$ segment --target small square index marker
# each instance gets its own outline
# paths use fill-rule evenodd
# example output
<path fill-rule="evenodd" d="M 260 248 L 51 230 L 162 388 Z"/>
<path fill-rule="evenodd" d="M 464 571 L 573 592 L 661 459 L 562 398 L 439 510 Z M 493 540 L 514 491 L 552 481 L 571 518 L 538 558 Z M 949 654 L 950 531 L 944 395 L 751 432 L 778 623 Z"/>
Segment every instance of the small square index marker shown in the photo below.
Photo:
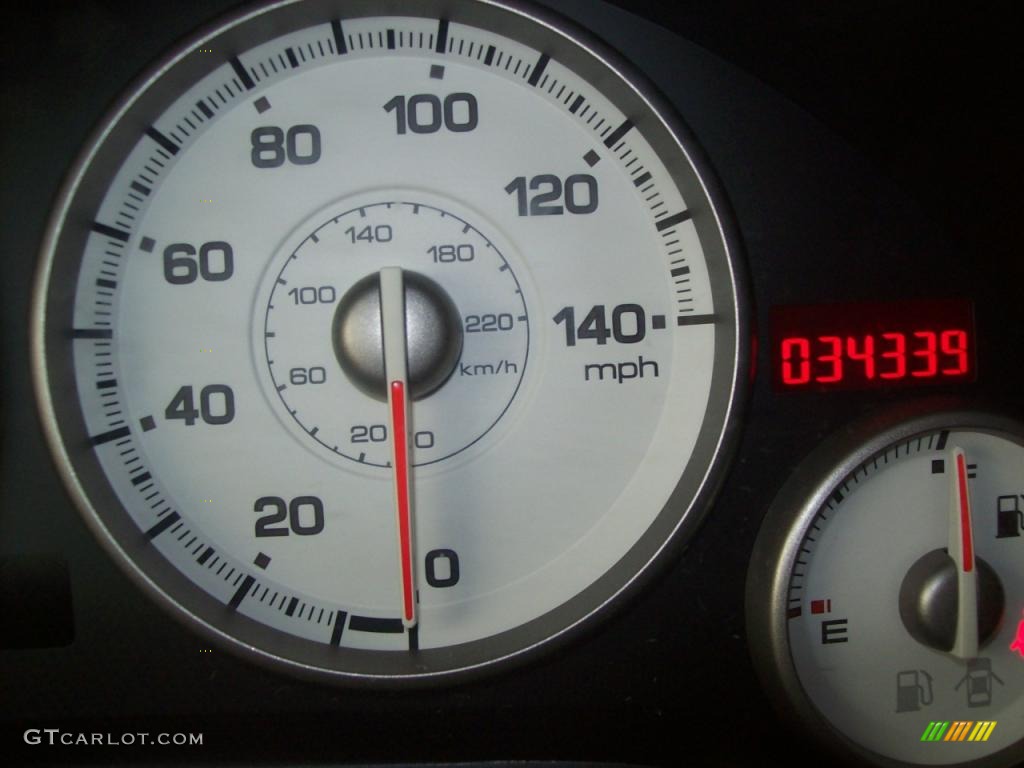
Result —
<path fill-rule="evenodd" d="M 260 115 L 261 114 L 267 111 L 272 107 L 269 101 L 266 97 L 260 97 L 254 102 L 254 106 Z"/>
<path fill-rule="evenodd" d="M 435 65 L 430 66 L 430 79 L 443 79 L 445 72 L 445 67 L 441 65 Z"/>
<path fill-rule="evenodd" d="M 156 244 L 154 239 L 149 237 L 143 237 L 140 243 L 139 247 L 143 252 L 152 253 L 154 249 Z"/>
<path fill-rule="evenodd" d="M 652 325 L 653 329 L 658 330 L 665 329 L 666 325 L 666 319 L 665 315 L 652 315 Z"/>
<path fill-rule="evenodd" d="M 140 419 L 140 424 L 144 432 L 150 431 L 156 428 L 155 419 L 151 416 L 145 416 Z"/>
<path fill-rule="evenodd" d="M 941 474 L 945 472 L 945 463 L 943 459 L 936 459 L 931 461 L 931 470 L 932 474 Z"/>
<path fill-rule="evenodd" d="M 595 166 L 601 159 L 597 152 L 593 150 L 589 150 L 583 157 L 584 161 L 591 167 Z"/>
<path fill-rule="evenodd" d="M 264 569 L 268 566 L 271 561 L 270 557 L 264 553 L 260 552 L 254 559 L 254 563 L 258 568 Z"/>

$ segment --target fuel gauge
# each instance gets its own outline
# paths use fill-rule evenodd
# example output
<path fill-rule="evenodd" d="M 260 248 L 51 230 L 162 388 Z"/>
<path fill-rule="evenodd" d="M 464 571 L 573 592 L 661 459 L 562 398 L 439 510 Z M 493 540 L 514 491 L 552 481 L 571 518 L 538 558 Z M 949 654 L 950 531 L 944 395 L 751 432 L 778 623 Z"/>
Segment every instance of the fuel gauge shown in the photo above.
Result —
<path fill-rule="evenodd" d="M 769 510 L 755 548 L 747 589 L 748 632 L 755 663 L 782 707 L 792 711 L 814 731 L 850 756 L 882 765 L 1015 765 L 1024 758 L 1024 432 L 1015 422 L 979 413 L 941 413 L 827 443 L 799 469 Z"/>

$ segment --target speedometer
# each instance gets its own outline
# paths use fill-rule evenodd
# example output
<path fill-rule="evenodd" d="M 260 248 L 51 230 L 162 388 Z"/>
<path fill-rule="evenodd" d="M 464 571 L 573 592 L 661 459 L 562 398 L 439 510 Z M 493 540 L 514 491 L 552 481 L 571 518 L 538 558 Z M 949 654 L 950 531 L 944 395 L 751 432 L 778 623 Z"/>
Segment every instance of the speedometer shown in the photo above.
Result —
<path fill-rule="evenodd" d="M 734 441 L 747 353 L 746 317 L 732 225 L 695 141 L 628 65 L 557 17 L 533 7 L 487 2 L 302 2 L 268 4 L 224 21 L 186 41 L 138 82 L 99 127 L 68 177 L 44 242 L 32 324 L 36 381 L 44 425 L 64 480 L 95 534 L 129 575 L 171 612 L 225 647 L 282 669 L 345 681 L 410 681 L 465 674 L 521 658 L 568 636 L 620 602 L 678 549 L 707 510 Z"/>

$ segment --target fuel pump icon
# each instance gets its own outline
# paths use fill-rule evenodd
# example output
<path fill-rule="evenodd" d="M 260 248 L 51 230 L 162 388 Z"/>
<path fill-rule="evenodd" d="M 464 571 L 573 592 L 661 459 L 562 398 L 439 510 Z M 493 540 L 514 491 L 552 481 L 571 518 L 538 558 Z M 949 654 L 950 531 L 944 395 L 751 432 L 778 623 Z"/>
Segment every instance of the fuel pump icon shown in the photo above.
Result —
<path fill-rule="evenodd" d="M 1019 537 L 1024 526 L 1024 512 L 1020 507 L 1020 502 L 1023 497 L 1015 495 L 1004 495 L 997 498 L 997 538 Z"/>
<path fill-rule="evenodd" d="M 932 678 L 925 670 L 905 670 L 897 673 L 897 713 L 919 711 L 921 707 L 931 705 L 933 701 Z"/>

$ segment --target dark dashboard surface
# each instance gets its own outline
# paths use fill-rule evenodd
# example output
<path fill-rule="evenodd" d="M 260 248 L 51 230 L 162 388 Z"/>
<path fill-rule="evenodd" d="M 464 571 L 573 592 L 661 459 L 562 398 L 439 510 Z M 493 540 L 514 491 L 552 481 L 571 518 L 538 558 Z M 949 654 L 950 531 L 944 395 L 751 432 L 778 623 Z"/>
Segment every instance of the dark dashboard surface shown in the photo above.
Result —
<path fill-rule="evenodd" d="M 803 736 L 783 728 L 757 681 L 747 650 L 743 597 L 747 563 L 763 514 L 791 472 L 822 440 L 868 415 L 931 407 L 990 409 L 1018 419 L 1024 415 L 1020 236 L 1016 224 L 1023 206 L 1019 125 L 1011 113 L 1022 92 L 1007 8 L 926 13 L 919 4 L 853 3 L 773 7 L 749 4 L 565 1 L 548 3 L 618 49 L 664 92 L 700 140 L 732 204 L 745 249 L 757 351 L 739 448 L 714 507 L 686 551 L 635 599 L 573 642 L 525 666 L 461 685 L 403 692 L 345 689 L 294 680 L 247 663 L 207 644 L 152 605 L 99 549 L 63 491 L 39 431 L 28 370 L 27 320 L 36 253 L 61 177 L 107 106 L 136 74 L 174 41 L 237 4 L 229 2 L 146 3 L 82 0 L 27 5 L 3 28 L 0 151 L 4 265 L 0 483 L 0 570 L 6 642 L 0 644 L 0 750 L 21 762 L 330 763 L 550 760 L 748 766 L 783 762 Z M 768 334 L 770 310 L 777 305 L 963 297 L 975 303 L 979 378 L 970 384 L 847 392 L 777 393 L 771 385 Z M 25 745 L 22 735 L 27 728 L 60 728 L 77 732 L 200 732 L 204 744 L 192 747 L 54 747 Z"/>

